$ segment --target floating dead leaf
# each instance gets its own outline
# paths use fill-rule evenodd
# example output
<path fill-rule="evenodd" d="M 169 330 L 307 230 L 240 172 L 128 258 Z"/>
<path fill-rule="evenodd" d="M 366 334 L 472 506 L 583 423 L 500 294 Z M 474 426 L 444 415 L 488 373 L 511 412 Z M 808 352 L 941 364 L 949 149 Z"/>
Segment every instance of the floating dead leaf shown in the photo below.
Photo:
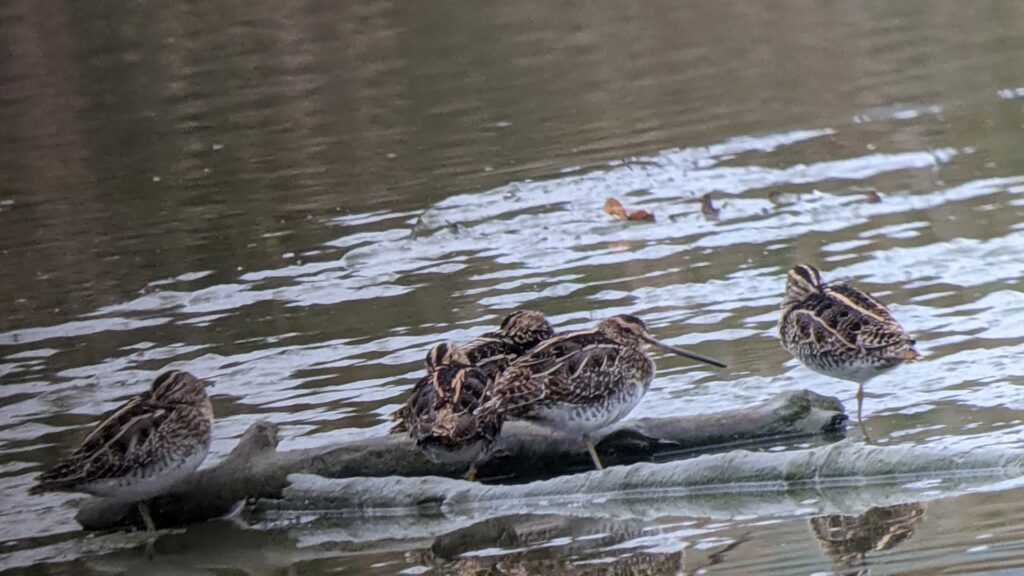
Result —
<path fill-rule="evenodd" d="M 717 220 L 719 217 L 720 209 L 714 205 L 711 193 L 705 193 L 701 199 L 701 212 L 708 220 Z"/>
<path fill-rule="evenodd" d="M 640 221 L 655 222 L 655 217 L 653 213 L 645 209 L 641 209 L 629 211 L 615 198 L 608 198 L 603 207 L 603 211 L 617 220 Z"/>
<path fill-rule="evenodd" d="M 603 211 L 607 214 L 618 220 L 628 220 L 628 214 L 625 208 L 621 203 L 621 202 L 614 198 L 608 198 L 603 206 Z"/>

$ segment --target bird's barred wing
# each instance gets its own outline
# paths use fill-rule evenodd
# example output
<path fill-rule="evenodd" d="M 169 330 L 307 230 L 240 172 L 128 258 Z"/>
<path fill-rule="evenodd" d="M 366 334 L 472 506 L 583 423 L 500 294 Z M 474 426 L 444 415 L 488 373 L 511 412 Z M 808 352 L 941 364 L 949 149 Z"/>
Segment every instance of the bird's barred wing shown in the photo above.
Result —
<path fill-rule="evenodd" d="M 844 348 L 853 351 L 858 350 L 858 344 L 856 340 L 827 321 L 822 316 L 811 310 L 797 309 L 789 313 L 793 324 L 788 328 L 795 331 L 799 339 L 819 349 L 829 349 Z"/>
<path fill-rule="evenodd" d="M 524 412 L 532 406 L 563 403 L 586 404 L 602 397 L 607 392 L 608 380 L 616 378 L 617 361 L 620 350 L 619 346 L 610 342 L 593 342 L 567 351 L 559 356 L 552 355 L 542 358 L 525 357 L 511 366 L 494 385 L 490 402 L 513 415 Z"/>
<path fill-rule="evenodd" d="M 899 354 L 908 350 L 913 346 L 913 339 L 893 316 L 887 307 L 869 294 L 845 284 L 826 287 L 826 294 L 840 304 L 847 313 L 844 317 L 837 317 L 836 324 L 839 331 L 853 336 L 857 345 L 863 349 L 886 352 L 890 351 L 894 354 Z"/>

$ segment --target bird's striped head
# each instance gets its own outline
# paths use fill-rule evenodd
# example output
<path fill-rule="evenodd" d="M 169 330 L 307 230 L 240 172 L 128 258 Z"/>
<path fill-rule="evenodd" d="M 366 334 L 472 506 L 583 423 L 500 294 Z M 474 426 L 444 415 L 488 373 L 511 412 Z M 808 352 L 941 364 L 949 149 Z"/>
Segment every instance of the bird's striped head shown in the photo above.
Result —
<path fill-rule="evenodd" d="M 463 352 L 453 343 L 446 342 L 435 345 L 428 353 L 425 359 L 425 365 L 428 372 L 432 372 L 443 366 L 455 364 L 463 364 L 468 365 L 469 361 Z"/>
<path fill-rule="evenodd" d="M 207 397 L 206 388 L 212 386 L 211 382 L 199 379 L 186 371 L 176 370 L 170 370 L 157 377 L 151 385 L 151 397 L 154 401 L 165 404 L 196 404 L 206 401 Z"/>
<path fill-rule="evenodd" d="M 515 344 L 529 348 L 554 335 L 554 330 L 544 315 L 539 312 L 528 310 L 521 310 L 508 315 L 502 322 L 498 332 L 502 337 Z"/>
<path fill-rule="evenodd" d="M 596 330 L 613 341 L 625 344 L 630 344 L 634 343 L 639 344 L 645 341 L 649 336 L 646 325 L 639 317 L 628 314 L 621 314 L 606 319 L 602 321 L 597 325 Z"/>
<path fill-rule="evenodd" d="M 790 269 L 787 274 L 784 305 L 800 302 L 812 294 L 820 292 L 822 288 L 822 283 L 820 273 L 815 267 L 807 264 L 798 264 Z"/>
<path fill-rule="evenodd" d="M 628 314 L 623 314 L 608 318 L 599 323 L 596 330 L 606 337 L 619 344 L 630 346 L 641 346 L 649 344 L 668 352 L 715 366 L 725 368 L 725 364 L 690 351 L 663 343 L 652 336 L 649 332 L 644 322 L 638 317 Z"/>

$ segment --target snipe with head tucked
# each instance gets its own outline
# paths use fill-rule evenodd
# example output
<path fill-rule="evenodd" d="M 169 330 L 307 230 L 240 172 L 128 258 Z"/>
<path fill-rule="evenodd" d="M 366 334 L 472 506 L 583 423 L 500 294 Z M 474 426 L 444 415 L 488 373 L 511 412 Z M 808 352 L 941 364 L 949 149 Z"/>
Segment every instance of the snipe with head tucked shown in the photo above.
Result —
<path fill-rule="evenodd" d="M 650 344 L 669 352 L 720 367 L 726 367 L 722 363 L 660 342 L 651 336 L 642 320 L 633 315 L 619 315 L 604 320 L 593 329 L 567 333 L 547 340 L 513 362 L 498 378 L 480 410 L 483 414 L 496 412 L 510 418 L 520 418 L 563 432 L 580 436 L 597 468 L 603 467 L 590 437 L 591 433 L 623 418 L 636 406 L 647 391 L 655 373 L 655 364 L 645 351 L 645 345 Z"/>
<path fill-rule="evenodd" d="M 140 513 L 148 528 L 152 531 L 153 525 L 145 504 L 147 500 L 167 492 L 196 469 L 208 455 L 214 414 L 205 388 L 211 384 L 183 371 L 173 370 L 162 374 L 154 380 L 149 390 L 129 400 L 100 422 L 68 457 L 43 473 L 30 493 L 35 494 L 47 491 L 68 491 L 83 492 L 124 501 L 139 502 Z"/>
<path fill-rule="evenodd" d="M 462 347 L 449 343 L 436 345 L 426 357 L 427 375 L 416 383 L 408 400 L 392 417 L 396 422 L 390 433 L 407 433 L 431 460 L 442 462 L 468 462 L 470 466 L 467 477 L 475 480 L 476 463 L 488 455 L 501 428 L 504 416 L 499 413 L 476 414 L 485 390 L 514 359 L 553 334 L 553 329 L 542 313 L 530 311 L 518 311 L 507 316 L 497 331 L 486 333 Z"/>
<path fill-rule="evenodd" d="M 452 462 L 469 463 L 468 479 L 475 479 L 476 463 L 489 453 L 500 430 L 503 421 L 501 413 L 475 414 L 489 382 L 484 371 L 472 366 L 464 353 L 453 344 L 436 345 L 427 356 L 428 374 L 417 382 L 406 404 L 392 415 L 396 422 L 391 430 L 392 434 L 407 433 L 431 460 L 438 462 Z"/>
<path fill-rule="evenodd" d="M 858 383 L 857 398 L 857 417 L 862 426 L 861 414 L 864 382 L 903 363 L 919 361 L 922 357 L 914 348 L 916 342 L 893 317 L 886 306 L 870 295 L 847 284 L 822 282 L 819 271 L 811 265 L 801 264 L 789 269 L 778 332 L 783 347 L 809 368 L 822 374 Z"/>
<path fill-rule="evenodd" d="M 527 310 L 521 310 L 512 313 L 505 317 L 497 331 L 485 333 L 460 348 L 470 364 L 483 371 L 493 381 L 514 360 L 528 351 L 541 342 L 554 336 L 554 330 L 544 315 L 539 312 Z"/>

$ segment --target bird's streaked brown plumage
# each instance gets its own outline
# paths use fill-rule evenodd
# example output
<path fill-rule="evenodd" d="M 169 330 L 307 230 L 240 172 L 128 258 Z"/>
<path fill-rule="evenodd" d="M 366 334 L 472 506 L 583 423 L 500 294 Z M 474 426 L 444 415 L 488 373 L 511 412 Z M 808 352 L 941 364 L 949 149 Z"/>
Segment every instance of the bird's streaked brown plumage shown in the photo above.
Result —
<path fill-rule="evenodd" d="M 416 383 L 408 400 L 392 417 L 396 422 L 390 430 L 392 434 L 407 433 L 429 458 L 441 462 L 464 462 L 470 465 L 469 477 L 474 475 L 476 462 L 489 453 L 504 421 L 501 414 L 480 415 L 475 413 L 490 382 L 484 372 L 471 365 L 463 352 L 453 344 L 443 343 L 432 348 L 427 357 L 428 373 Z"/>
<path fill-rule="evenodd" d="M 154 380 L 149 390 L 131 399 L 102 420 L 69 456 L 42 474 L 30 493 L 37 494 L 46 491 L 78 491 L 126 501 L 143 501 L 164 493 L 196 469 L 207 455 L 211 440 L 213 417 L 212 406 L 206 392 L 207 382 L 196 378 L 187 372 L 172 370 L 162 374 Z M 142 512 L 149 525 L 148 516 Z"/>
<path fill-rule="evenodd" d="M 498 330 L 486 333 L 463 346 L 447 343 L 436 345 L 428 354 L 425 362 L 427 374 L 415 384 L 412 393 L 403 406 L 391 416 L 396 422 L 389 432 L 409 434 L 429 457 L 437 461 L 464 461 L 471 464 L 469 477 L 475 476 L 475 463 L 488 456 L 503 422 L 503 415 L 498 413 L 477 414 L 484 392 L 512 361 L 554 333 L 548 320 L 539 312 L 523 310 L 505 316 Z"/>
<path fill-rule="evenodd" d="M 498 378 L 480 410 L 481 414 L 498 413 L 510 418 L 521 418 L 561 431 L 581 436 L 597 468 L 602 466 L 588 434 L 625 417 L 639 402 L 653 379 L 655 368 L 653 360 L 644 351 L 645 344 L 652 344 L 668 351 L 714 365 L 724 367 L 721 363 L 659 342 L 651 336 L 642 320 L 633 315 L 619 315 L 602 321 L 593 329 L 567 333 L 548 339 L 514 361 Z"/>
<path fill-rule="evenodd" d="M 33 493 L 51 490 L 84 491 L 117 498 L 120 485 L 131 486 L 165 469 L 198 453 L 205 455 L 209 447 L 212 428 L 212 408 L 205 390 L 207 383 L 183 371 L 169 371 L 155 379 L 150 390 L 131 399 L 108 416 L 95 427 L 70 456 L 42 474 L 38 484 L 32 489 Z"/>
<path fill-rule="evenodd" d="M 922 357 L 914 347 L 915 341 L 895 319 L 886 306 L 866 292 L 842 283 L 824 283 L 818 270 L 811 265 L 799 264 L 788 271 L 786 288 L 778 330 L 783 347 L 809 368 L 825 375 L 858 382 L 858 422 L 860 418 L 864 382 L 902 363 L 919 361 Z"/>
<path fill-rule="evenodd" d="M 554 330 L 543 314 L 535 311 L 523 310 L 511 313 L 504 318 L 497 331 L 488 332 L 460 347 L 468 362 L 485 373 L 489 379 L 494 380 L 511 362 L 531 349 L 538 344 L 554 336 Z"/>

